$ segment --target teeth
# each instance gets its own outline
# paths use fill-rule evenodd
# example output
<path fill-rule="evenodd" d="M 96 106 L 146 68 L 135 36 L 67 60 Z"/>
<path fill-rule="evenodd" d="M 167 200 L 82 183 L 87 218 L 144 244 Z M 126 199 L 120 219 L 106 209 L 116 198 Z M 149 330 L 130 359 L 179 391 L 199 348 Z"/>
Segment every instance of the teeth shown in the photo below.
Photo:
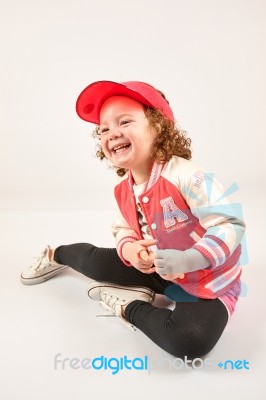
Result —
<path fill-rule="evenodd" d="M 126 147 L 130 145 L 128 144 L 122 144 L 124 145 L 120 145 L 114 148 L 113 147 L 113 151 L 117 152 L 116 151 L 118 150 Z"/>

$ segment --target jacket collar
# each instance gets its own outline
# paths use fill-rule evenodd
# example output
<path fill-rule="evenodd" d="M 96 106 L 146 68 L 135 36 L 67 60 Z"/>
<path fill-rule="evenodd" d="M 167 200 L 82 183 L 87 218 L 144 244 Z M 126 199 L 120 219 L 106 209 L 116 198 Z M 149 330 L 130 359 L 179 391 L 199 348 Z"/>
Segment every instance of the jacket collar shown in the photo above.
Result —
<path fill-rule="evenodd" d="M 158 180 L 161 174 L 161 172 L 165 164 L 166 163 L 155 161 L 154 161 L 153 165 L 152 165 L 150 174 L 147 183 L 143 192 L 145 192 L 151 188 Z M 134 180 L 134 179 L 130 170 L 128 178 L 128 183 L 132 191 L 133 190 Z"/>

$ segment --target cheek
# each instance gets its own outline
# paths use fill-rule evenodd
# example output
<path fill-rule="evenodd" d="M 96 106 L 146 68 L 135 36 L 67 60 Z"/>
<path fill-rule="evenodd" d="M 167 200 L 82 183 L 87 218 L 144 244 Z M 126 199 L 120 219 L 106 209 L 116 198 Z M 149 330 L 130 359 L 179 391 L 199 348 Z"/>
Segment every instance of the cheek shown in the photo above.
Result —
<path fill-rule="evenodd" d="M 106 147 L 106 142 L 101 140 L 100 140 L 99 144 L 100 146 L 99 150 L 103 153 L 106 158 L 109 158 L 108 149 Z"/>
<path fill-rule="evenodd" d="M 103 150 L 106 151 L 107 149 L 107 141 L 103 139 L 100 140 L 100 145 Z"/>

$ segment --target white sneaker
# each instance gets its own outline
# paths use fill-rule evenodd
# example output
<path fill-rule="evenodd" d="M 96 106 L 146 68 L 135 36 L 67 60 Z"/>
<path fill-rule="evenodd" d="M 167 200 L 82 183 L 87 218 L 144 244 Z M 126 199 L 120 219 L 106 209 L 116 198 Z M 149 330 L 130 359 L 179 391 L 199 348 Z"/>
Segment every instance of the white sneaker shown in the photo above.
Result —
<path fill-rule="evenodd" d="M 41 283 L 51 278 L 55 275 L 61 272 L 69 266 L 59 264 L 54 261 L 50 261 L 49 256 L 50 246 L 47 246 L 43 252 L 40 257 L 38 257 L 34 264 L 22 272 L 20 279 L 23 284 L 30 285 Z"/>
<path fill-rule="evenodd" d="M 121 319 L 128 327 L 135 330 L 135 328 L 132 324 L 128 322 L 122 313 L 122 306 L 126 306 L 131 302 L 135 300 L 141 300 L 150 303 L 154 300 L 155 295 L 154 291 L 146 287 L 136 286 L 122 286 L 110 283 L 102 282 L 92 281 L 88 288 L 88 296 L 94 300 L 99 301 L 101 305 L 111 313 L 111 315 L 115 315 Z"/>

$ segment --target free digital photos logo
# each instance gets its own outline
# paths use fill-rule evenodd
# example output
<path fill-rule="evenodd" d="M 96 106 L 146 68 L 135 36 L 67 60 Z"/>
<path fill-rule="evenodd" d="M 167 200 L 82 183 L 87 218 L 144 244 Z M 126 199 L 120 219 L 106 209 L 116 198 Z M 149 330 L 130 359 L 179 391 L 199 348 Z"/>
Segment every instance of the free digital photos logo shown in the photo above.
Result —
<path fill-rule="evenodd" d="M 54 357 L 54 369 L 63 371 L 69 369 L 75 370 L 108 371 L 115 375 L 122 372 L 137 371 L 144 371 L 150 373 L 154 370 L 173 370 L 178 371 L 183 369 L 190 370 L 199 370 L 204 369 L 209 370 L 218 369 L 239 371 L 240 370 L 250 370 L 250 363 L 245 359 L 240 359 L 234 360 L 228 359 L 222 362 L 221 361 L 217 362 L 212 358 L 204 358 L 206 359 L 196 358 L 191 360 L 186 356 L 182 359 L 168 356 L 155 358 L 151 358 L 146 355 L 142 357 L 136 357 L 132 358 L 125 355 L 121 357 L 106 357 L 102 355 L 100 356 L 90 358 L 68 357 L 63 357 L 63 353 L 57 353 Z"/>

